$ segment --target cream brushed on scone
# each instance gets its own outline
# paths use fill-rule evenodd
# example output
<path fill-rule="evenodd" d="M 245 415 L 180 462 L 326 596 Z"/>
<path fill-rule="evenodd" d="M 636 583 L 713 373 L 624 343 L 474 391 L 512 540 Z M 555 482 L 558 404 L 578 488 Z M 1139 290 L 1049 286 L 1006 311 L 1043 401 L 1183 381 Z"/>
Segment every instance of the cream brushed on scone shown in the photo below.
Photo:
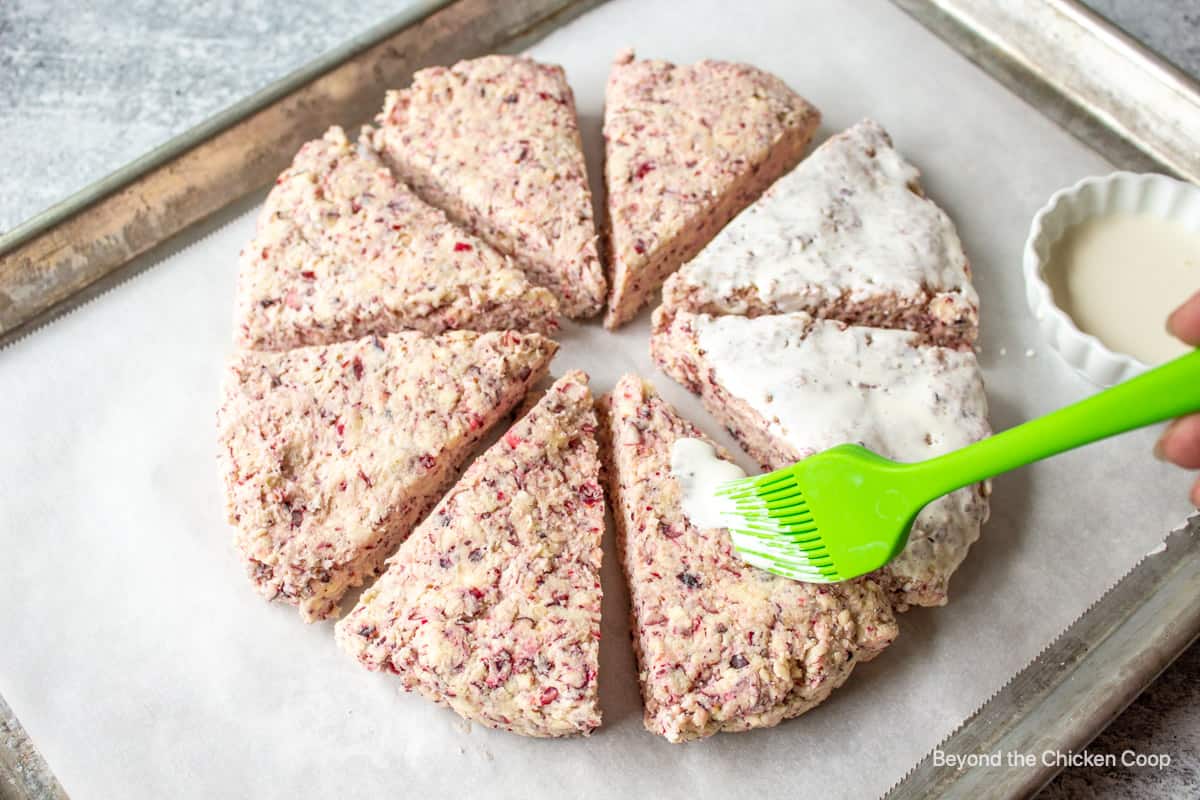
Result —
<path fill-rule="evenodd" d="M 754 317 L 699 315 L 658 309 L 651 341 L 651 356 L 665 372 L 695 394 L 753 458 L 772 471 L 845 442 L 856 442 L 897 461 L 921 461 L 976 442 L 990 435 L 982 376 L 973 351 L 922 345 L 919 333 L 856 326 L 812 317 L 802 312 Z M 938 499 L 919 516 L 905 550 L 876 576 L 900 610 L 913 606 L 939 606 L 947 603 L 950 578 L 965 558 L 989 514 L 988 488 L 981 484 Z"/>
<path fill-rule="evenodd" d="M 706 248 L 667 280 L 663 290 L 663 305 L 700 313 L 754 316 L 801 311 L 851 324 L 918 331 L 935 344 L 964 348 L 976 341 L 980 301 L 971 283 L 971 268 L 954 224 L 947 213 L 923 193 L 918 169 L 894 147 L 890 136 L 879 124 L 868 118 L 831 137 L 789 173 L 780 178 L 713 238 Z"/>

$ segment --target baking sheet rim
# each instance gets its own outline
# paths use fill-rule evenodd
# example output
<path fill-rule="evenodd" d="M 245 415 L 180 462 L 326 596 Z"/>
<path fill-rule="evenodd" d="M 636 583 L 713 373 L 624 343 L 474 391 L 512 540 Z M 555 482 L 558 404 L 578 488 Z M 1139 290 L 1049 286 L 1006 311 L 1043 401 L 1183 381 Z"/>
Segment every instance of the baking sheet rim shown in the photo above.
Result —
<path fill-rule="evenodd" d="M 1055 691 L 1079 673 L 1095 666 L 1105 643 L 1123 631 L 1141 643 L 1140 649 L 1126 654 L 1131 658 L 1150 654 L 1118 684 L 1115 703 L 1073 718 L 1060 743 L 1072 748 L 1087 744 L 1200 634 L 1200 609 L 1186 617 L 1187 628 L 1168 631 L 1161 626 L 1144 635 L 1126 629 L 1137 614 L 1171 586 L 1170 580 L 1189 569 L 1200 575 L 1200 513 L 1169 535 L 1167 550 L 1142 559 L 975 712 L 934 749 L 957 753 L 984 752 L 983 743 L 999 742 L 1039 711 L 1063 718 L 1079 709 L 1054 709 Z M 271 103 L 296 92 L 333 68 L 352 60 L 371 45 L 397 33 L 450 4 L 447 0 L 426 0 L 422 4 L 383 23 L 195 127 L 22 224 L 0 238 L 0 256 L 12 251 L 70 219 L 86 213 L 97 200 L 135 184 L 149 173 Z M 63 303 L 70 312 L 162 260 L 168 254 L 194 245 L 228 223 L 230 209 L 245 202 L 244 196 L 231 199 L 214 219 L 193 221 L 185 229 L 157 243 L 152 251 L 133 257 L 125 266 L 143 265 L 130 273 L 120 267 L 116 280 L 98 292 L 88 285 Z M 18 780 L 29 770 L 27 786 L 15 785 L 16 798 L 65 797 L 47 764 L 38 764 L 35 749 L 28 746 L 18 725 L 10 732 L 16 743 L 0 748 L 0 777 L 15 763 Z M 968 790 L 970 772 L 932 767 L 932 751 L 889 791 L 887 797 L 917 797 L 933 790 L 949 794 Z M 1015 795 L 1032 792 L 1053 778 L 1058 769 L 1052 767 L 1019 774 L 1010 771 L 1005 779 L 990 786 Z M 930 15 L 943 7 L 939 0 L 891 0 L 930 28 Z M 1155 67 L 1163 63 L 1157 56 L 1135 42 L 1128 52 Z M 31 334 L 61 314 L 19 333 L 0 347 Z M 581 11 L 596 4 L 596 0 L 572 0 L 565 6 Z M 959 42 L 931 28 L 948 46 L 963 51 Z M 1076 657 L 1060 662 L 1064 651 L 1080 645 Z M 1145 583 L 1151 591 L 1141 596 L 1127 590 Z M 1196 98 L 1200 98 L 1200 85 L 1183 76 Z M 20 746 L 27 750 L 19 764 L 10 757 Z M 1014 696 L 1030 684 L 1039 690 L 1022 697 Z M 570 20 L 569 14 L 551 23 L 546 32 Z M 15 787 L 0 780 L 0 796 Z M 999 716 L 988 712 L 1004 708 L 1013 713 Z M 515 31 L 510 42 L 527 35 L 528 31 Z M 986 64 L 980 64 L 995 78 L 1000 79 Z M 1113 27 L 1113 35 L 1129 38 Z M 920 6 L 928 13 L 913 13 Z"/>

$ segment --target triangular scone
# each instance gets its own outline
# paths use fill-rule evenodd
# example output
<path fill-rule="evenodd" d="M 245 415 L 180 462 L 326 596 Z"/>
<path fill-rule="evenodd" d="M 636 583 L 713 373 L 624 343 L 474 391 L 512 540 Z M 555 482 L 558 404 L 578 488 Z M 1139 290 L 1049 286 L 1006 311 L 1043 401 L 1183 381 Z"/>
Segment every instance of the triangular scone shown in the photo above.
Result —
<path fill-rule="evenodd" d="M 833 585 L 802 584 L 756 569 L 735 556 L 725 529 L 697 530 L 681 511 L 679 487 L 671 471 L 671 451 L 677 438 L 705 438 L 637 376 L 625 376 L 601 402 L 601 430 L 619 551 L 630 590 L 633 639 L 638 658 L 647 729 L 676 742 L 704 737 L 720 731 L 738 731 L 771 726 L 813 708 L 845 681 L 856 663 L 871 659 L 895 638 L 897 629 L 887 597 L 874 580 L 864 579 Z"/>
<path fill-rule="evenodd" d="M 919 345 L 921 335 L 903 331 L 849 326 L 833 321 L 818 321 L 803 313 L 756 317 L 694 315 L 680 310 L 669 316 L 658 310 L 650 347 L 655 360 L 667 373 L 702 398 L 706 407 L 766 469 L 777 469 L 838 444 L 856 442 L 888 458 L 906 462 L 924 460 L 973 443 L 991 434 L 981 373 L 973 351 Z M 978 537 L 989 512 L 986 483 L 961 489 L 928 505 L 917 518 L 904 551 L 877 574 L 898 607 L 945 605 L 949 579 Z"/>
<path fill-rule="evenodd" d="M 336 628 L 340 644 L 370 669 L 395 672 L 408 690 L 416 690 L 471 720 L 524 735 L 544 737 L 589 733 L 601 723 L 596 693 L 601 605 L 600 568 L 604 513 L 595 430 L 596 422 L 586 374 L 577 371 L 566 374 L 494 446 L 478 458 L 389 562 L 386 572 Z"/>
<path fill-rule="evenodd" d="M 905 329 L 921 333 L 928 341 L 954 347 L 969 345 L 977 338 L 978 298 L 971 284 L 969 263 L 951 219 L 921 191 L 918 170 L 895 150 L 887 133 L 876 123 L 868 119 L 831 138 L 727 225 L 696 257 L 668 280 L 663 292 L 663 305 L 704 313 L 757 315 L 799 311 L 858 325 Z"/>
<path fill-rule="evenodd" d="M 318 139 L 305 144 L 270 193 L 260 214 L 256 236 L 242 252 L 237 294 L 235 337 L 239 347 L 275 351 L 312 344 L 325 344 L 406 329 L 435 333 L 453 329 L 549 331 L 555 326 L 556 302 L 546 290 L 533 286 L 511 262 L 477 238 L 447 221 L 445 214 L 422 201 L 391 174 L 370 148 L 355 147 L 337 126 Z"/>
<path fill-rule="evenodd" d="M 390 166 L 427 201 L 445 210 L 451 217 L 514 258 L 530 279 L 556 293 L 563 313 L 574 318 L 592 316 L 604 303 L 605 281 L 598 254 L 597 237 L 573 94 L 561 67 L 514 56 L 492 55 L 447 66 L 417 71 L 409 88 L 388 93 L 373 142 Z"/>
<path fill-rule="evenodd" d="M 604 132 L 606 143 L 605 177 L 607 188 L 607 261 L 610 272 L 610 300 L 604 326 L 614 328 L 632 318 L 669 274 L 694 256 L 730 220 L 781 175 L 797 164 L 819 123 L 820 112 L 774 76 L 747 65 L 706 60 L 690 66 L 678 66 L 662 61 L 635 61 L 632 51 L 623 51 L 615 60 L 607 84 Z"/>
<path fill-rule="evenodd" d="M 529 386 L 543 376 L 558 345 L 537 334 L 498 332 L 482 334 L 462 331 L 433 336 L 411 332 L 280 352 L 243 351 L 231 359 L 218 415 L 219 461 L 224 476 L 229 520 L 236 526 L 235 544 L 248 563 L 249 576 L 263 595 L 296 605 L 307 622 L 337 614 L 337 603 L 347 589 L 374 575 L 448 484 L 476 441 L 522 400 Z"/>

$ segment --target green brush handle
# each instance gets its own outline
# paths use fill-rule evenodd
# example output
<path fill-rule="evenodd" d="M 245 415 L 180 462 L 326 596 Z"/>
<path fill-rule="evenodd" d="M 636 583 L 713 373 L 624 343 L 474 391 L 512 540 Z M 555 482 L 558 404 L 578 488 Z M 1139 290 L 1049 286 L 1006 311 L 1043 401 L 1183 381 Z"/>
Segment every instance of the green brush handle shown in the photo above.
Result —
<path fill-rule="evenodd" d="M 1071 449 L 1138 428 L 1200 411 L 1200 350 L 1196 350 L 1130 380 L 1100 392 L 1091 397 L 948 454 L 913 465 L 914 473 L 919 469 L 922 492 L 930 492 L 930 500 L 960 488 Z"/>

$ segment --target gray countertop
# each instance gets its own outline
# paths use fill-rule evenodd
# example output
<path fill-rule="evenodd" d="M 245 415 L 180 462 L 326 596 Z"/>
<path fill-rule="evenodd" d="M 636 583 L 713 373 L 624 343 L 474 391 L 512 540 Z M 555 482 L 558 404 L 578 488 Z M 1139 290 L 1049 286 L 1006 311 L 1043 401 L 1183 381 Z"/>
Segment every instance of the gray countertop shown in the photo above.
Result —
<path fill-rule="evenodd" d="M 0 108 L 4 108 L 4 124 L 0 126 L 0 150 L 9 154 L 0 170 L 0 233 L 10 228 L 289 72 L 374 23 L 400 11 L 406 0 L 361 0 L 352 4 L 297 0 L 247 0 L 196 4 L 175 0 L 101 0 L 66 3 L 49 0 L 0 0 Z M 1091 752 L 1120 754 L 1123 750 L 1170 754 L 1171 765 L 1163 770 L 1067 768 L 1042 794 L 1049 798 L 1196 797 L 1200 789 L 1200 643 L 1182 657 L 1090 746 Z M 1089 4 L 1193 75 L 1200 78 L 1200 0 L 1089 0 Z"/>

